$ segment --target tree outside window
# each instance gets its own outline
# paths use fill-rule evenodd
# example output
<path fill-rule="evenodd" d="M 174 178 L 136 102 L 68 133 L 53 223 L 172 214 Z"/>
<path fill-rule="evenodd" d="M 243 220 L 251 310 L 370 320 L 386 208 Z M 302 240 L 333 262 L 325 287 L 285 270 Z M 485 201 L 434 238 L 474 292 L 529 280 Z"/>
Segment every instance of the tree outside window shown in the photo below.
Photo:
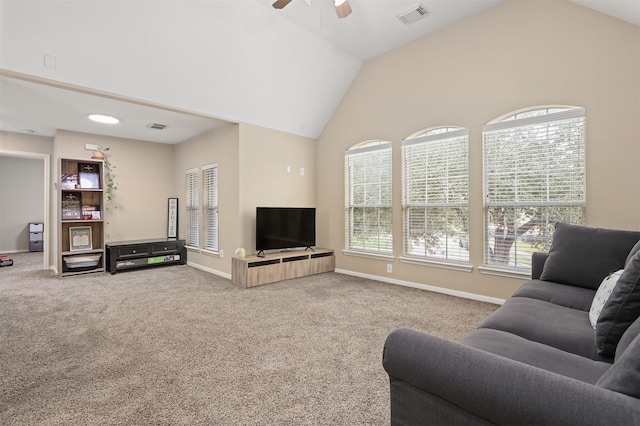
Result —
<path fill-rule="evenodd" d="M 392 214 L 392 184 L 391 143 L 383 141 L 368 141 L 345 151 L 345 247 L 350 250 L 386 254 L 393 253 Z"/>
<path fill-rule="evenodd" d="M 404 245 L 404 256 L 434 258 L 441 260 L 465 262 L 469 261 L 469 241 L 468 237 L 469 221 L 469 187 L 468 130 L 460 127 L 438 127 L 406 139 L 402 143 L 402 194 Z"/>
<path fill-rule="evenodd" d="M 585 147 L 586 143 L 586 120 L 584 108 L 564 107 L 538 108 L 510 115 L 502 119 L 483 126 L 484 181 L 485 239 L 485 264 L 495 266 L 527 269 L 531 267 L 531 254 L 535 251 L 548 251 L 555 223 L 560 222 L 583 224 L 585 219 L 586 195 Z"/>

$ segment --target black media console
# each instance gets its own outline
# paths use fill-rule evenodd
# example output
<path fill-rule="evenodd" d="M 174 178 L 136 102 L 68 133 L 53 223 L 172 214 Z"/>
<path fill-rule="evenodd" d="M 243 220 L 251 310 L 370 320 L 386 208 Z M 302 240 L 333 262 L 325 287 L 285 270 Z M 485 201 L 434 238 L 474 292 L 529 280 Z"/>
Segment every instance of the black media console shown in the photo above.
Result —
<path fill-rule="evenodd" d="M 185 246 L 185 240 L 167 239 L 148 239 L 144 240 L 113 242 L 106 243 L 106 261 L 107 271 L 113 274 L 120 271 L 149 267 L 177 264 L 184 265 L 187 260 L 187 254 Z"/>

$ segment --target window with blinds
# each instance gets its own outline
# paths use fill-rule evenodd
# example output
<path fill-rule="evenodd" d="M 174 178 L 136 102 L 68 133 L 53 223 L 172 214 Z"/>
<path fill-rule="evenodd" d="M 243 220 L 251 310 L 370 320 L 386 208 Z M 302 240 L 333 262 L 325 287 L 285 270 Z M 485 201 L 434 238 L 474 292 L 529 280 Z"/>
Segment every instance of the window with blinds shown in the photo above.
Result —
<path fill-rule="evenodd" d="M 469 261 L 468 231 L 469 225 L 469 146 L 467 129 L 456 127 L 439 127 L 404 140 L 401 145 L 403 230 L 403 251 L 406 256 L 465 262 Z"/>
<path fill-rule="evenodd" d="M 552 237 L 553 225 L 558 221 L 579 224 L 584 224 L 586 201 L 586 117 L 584 108 L 568 107 L 538 108 L 511 115 L 501 120 L 483 126 L 484 184 L 485 235 L 485 264 L 502 267 L 530 269 L 531 265 L 531 254 L 535 251 L 547 251 Z"/>
<path fill-rule="evenodd" d="M 199 202 L 199 193 L 198 170 L 196 169 L 186 170 L 186 212 L 187 228 L 186 245 L 194 247 L 199 247 L 199 220 L 198 216 Z"/>
<path fill-rule="evenodd" d="M 392 219 L 392 159 L 391 142 L 381 141 L 370 141 L 358 145 L 345 152 L 345 247 L 350 250 L 382 254 L 391 254 L 393 250 Z"/>
<path fill-rule="evenodd" d="M 204 191 L 203 213 L 204 235 L 204 248 L 213 251 L 218 251 L 219 228 L 218 219 L 218 167 L 216 163 L 202 167 Z"/>

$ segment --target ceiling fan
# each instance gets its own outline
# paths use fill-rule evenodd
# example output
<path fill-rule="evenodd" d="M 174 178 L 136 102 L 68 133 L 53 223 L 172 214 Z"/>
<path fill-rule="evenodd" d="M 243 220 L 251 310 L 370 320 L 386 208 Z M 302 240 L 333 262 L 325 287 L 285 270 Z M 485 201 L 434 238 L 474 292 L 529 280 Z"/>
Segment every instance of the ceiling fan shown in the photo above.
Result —
<path fill-rule="evenodd" d="M 348 2 L 348 0 L 334 0 L 334 5 L 338 18 L 344 18 L 348 16 L 352 11 Z M 288 5 L 292 0 L 277 0 L 273 3 L 273 7 L 277 9 L 281 9 Z M 307 4 L 310 4 L 312 0 L 305 0 Z"/>

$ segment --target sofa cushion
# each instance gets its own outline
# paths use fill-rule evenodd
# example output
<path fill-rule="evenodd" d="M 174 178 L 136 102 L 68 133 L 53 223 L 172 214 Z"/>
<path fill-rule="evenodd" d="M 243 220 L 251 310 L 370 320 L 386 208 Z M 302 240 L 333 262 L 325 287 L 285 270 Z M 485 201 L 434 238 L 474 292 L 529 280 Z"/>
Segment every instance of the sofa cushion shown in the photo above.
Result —
<path fill-rule="evenodd" d="M 640 315 L 640 250 L 633 255 L 617 282 L 616 286 L 606 302 L 596 324 L 596 345 L 600 354 L 604 356 L 614 356 L 617 345 L 621 337 L 626 330 Z"/>
<path fill-rule="evenodd" d="M 599 287 L 593 299 L 591 307 L 589 311 L 589 317 L 591 325 L 595 330 L 597 321 L 604 306 L 614 289 L 617 282 L 623 271 L 622 269 L 611 274 L 605 278 Z"/>
<path fill-rule="evenodd" d="M 588 227 L 563 223 L 556 223 L 549 255 L 544 265 L 540 279 L 555 282 L 589 288 L 596 290 L 604 278 L 610 273 L 624 268 L 624 263 L 631 249 L 640 239 L 640 232 L 605 229 Z"/>
<path fill-rule="evenodd" d="M 589 311 L 595 294 L 595 290 L 569 285 L 561 284 L 553 282 L 536 280 L 530 280 L 517 289 L 511 297 L 525 297 L 545 301 L 574 309 L 585 311 Z"/>
<path fill-rule="evenodd" d="M 596 385 L 612 391 L 622 393 L 636 398 L 640 398 L 640 336 L 636 336 L 620 357 L 613 365 L 598 381 Z"/>
<path fill-rule="evenodd" d="M 615 360 L 618 360 L 622 355 L 626 349 L 637 336 L 640 335 L 640 318 L 637 318 L 627 329 L 622 336 L 616 348 Z"/>
<path fill-rule="evenodd" d="M 595 384 L 598 380 L 611 366 L 609 362 L 596 361 L 539 343 L 531 341 L 522 337 L 503 331 L 484 328 L 471 331 L 460 343 L 536 367 L 589 383 Z"/>
<path fill-rule="evenodd" d="M 613 356 L 607 357 L 599 354 L 594 343 L 594 331 L 589 322 L 587 311 L 573 309 L 540 300 L 521 297 L 514 297 L 509 299 L 496 311 L 483 321 L 479 327 L 505 331 L 535 342 L 541 343 L 564 351 L 599 361 L 612 362 Z"/>

